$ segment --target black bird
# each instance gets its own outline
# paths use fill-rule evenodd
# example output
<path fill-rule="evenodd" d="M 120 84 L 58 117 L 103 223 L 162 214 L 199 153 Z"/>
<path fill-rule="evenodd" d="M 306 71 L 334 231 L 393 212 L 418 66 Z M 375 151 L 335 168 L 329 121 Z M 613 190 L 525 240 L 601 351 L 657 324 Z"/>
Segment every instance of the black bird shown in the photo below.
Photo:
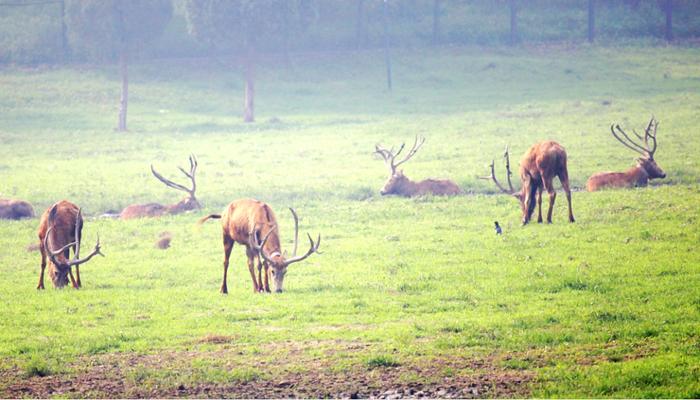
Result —
<path fill-rule="evenodd" d="M 501 235 L 502 234 L 502 230 L 500 226 L 499 225 L 498 221 L 496 221 L 494 222 L 495 226 L 495 230 L 497 235 Z"/>

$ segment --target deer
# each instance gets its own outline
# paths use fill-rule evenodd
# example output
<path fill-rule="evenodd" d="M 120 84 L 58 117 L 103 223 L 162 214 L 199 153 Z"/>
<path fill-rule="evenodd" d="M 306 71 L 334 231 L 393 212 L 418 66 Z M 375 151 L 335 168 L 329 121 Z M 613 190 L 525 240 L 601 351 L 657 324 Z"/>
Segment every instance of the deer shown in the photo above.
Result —
<path fill-rule="evenodd" d="M 416 136 L 413 146 L 404 157 L 396 163 L 396 159 L 405 148 L 405 143 L 402 143 L 396 152 L 392 149 L 387 149 L 383 148 L 378 144 L 375 145 L 375 154 L 379 154 L 384 160 L 386 165 L 389 169 L 390 174 L 388 179 L 380 191 L 380 195 L 397 195 L 405 197 L 419 196 L 428 194 L 439 195 L 455 195 L 463 193 L 457 184 L 449 180 L 444 180 L 428 179 L 416 182 L 411 180 L 403 174 L 403 170 L 397 170 L 398 166 L 411 159 L 425 142 L 425 137 Z"/>
<path fill-rule="evenodd" d="M 35 215 L 34 210 L 32 206 L 29 202 L 21 200 L 13 199 L 0 199 L 0 219 L 5 219 L 18 220 L 24 218 L 33 218 Z"/>
<path fill-rule="evenodd" d="M 640 142 L 635 141 L 621 128 L 619 124 L 613 124 L 610 128 L 614 138 L 628 148 L 642 155 L 637 161 L 637 165 L 624 172 L 602 172 L 594 174 L 588 179 L 586 187 L 589 192 L 597 191 L 603 188 L 614 187 L 645 187 L 651 179 L 661 178 L 665 178 L 666 174 L 658 165 L 654 159 L 654 155 L 657 148 L 657 143 L 656 134 L 659 122 L 652 117 L 647 126 L 643 137 L 633 130 L 633 133 Z M 648 144 L 651 138 L 652 145 Z"/>
<path fill-rule="evenodd" d="M 49 276 L 55 288 L 61 288 L 67 285 L 69 276 L 73 288 L 78 289 L 82 286 L 80 278 L 79 266 L 89 261 L 96 255 L 103 256 L 98 235 L 96 244 L 92 252 L 84 258 L 80 258 L 80 248 L 83 224 L 83 219 L 81 209 L 71 202 L 64 200 L 54 204 L 42 214 L 38 230 L 38 235 L 40 243 L 41 261 L 41 267 L 37 289 L 44 290 L 44 274 L 48 257 L 49 263 Z M 77 279 L 73 275 L 71 269 L 74 265 Z M 73 258 L 69 257 L 71 247 L 73 251 Z"/>
<path fill-rule="evenodd" d="M 547 190 L 549 197 L 549 206 L 547 216 L 547 223 L 551 223 L 553 207 L 556 197 L 556 192 L 553 186 L 553 177 L 558 177 L 565 192 L 568 204 L 569 222 L 574 223 L 575 219 L 572 211 L 571 192 L 568 179 L 567 160 L 567 154 L 565 150 L 559 143 L 552 141 L 544 141 L 535 144 L 525 153 L 520 163 L 520 173 L 522 184 L 521 190 L 517 191 L 513 188 L 511 180 L 512 173 L 510 169 L 509 150 L 507 146 L 504 154 L 508 187 L 507 189 L 497 180 L 495 172 L 495 163 L 493 159 L 490 165 L 490 175 L 481 179 L 492 180 L 501 191 L 514 197 L 519 201 L 522 212 L 522 224 L 525 225 L 529 223 L 535 208 L 535 196 L 537 196 L 538 216 L 537 223 L 542 223 L 542 196 L 543 190 Z"/>
<path fill-rule="evenodd" d="M 148 217 L 156 217 L 164 215 L 173 215 L 192 210 L 200 209 L 202 207 L 195 196 L 196 186 L 196 180 L 195 175 L 198 164 L 195 156 L 192 153 L 189 157 L 190 167 L 189 173 L 181 167 L 177 167 L 191 182 L 190 188 L 167 179 L 157 172 L 151 163 L 151 171 L 155 178 L 156 178 L 167 186 L 174 189 L 186 192 L 187 194 L 180 202 L 170 205 L 164 205 L 157 203 L 138 204 L 130 205 L 123 209 L 119 215 L 120 219 L 128 219 Z"/>
<path fill-rule="evenodd" d="M 251 199 L 240 199 L 230 203 L 221 214 L 211 214 L 199 220 L 200 225 L 210 219 L 221 219 L 223 230 L 224 260 L 223 282 L 219 291 L 223 294 L 227 294 L 227 274 L 230 256 L 234 243 L 238 243 L 246 247 L 249 271 L 252 279 L 254 292 L 270 292 L 269 280 L 272 280 L 276 293 L 282 293 L 284 280 L 289 265 L 302 261 L 314 253 L 320 254 L 319 249 L 321 238 L 320 233 L 316 241 L 307 233 L 310 244 L 309 249 L 302 255 L 297 256 L 298 240 L 298 216 L 293 208 L 289 208 L 294 219 L 295 228 L 293 252 L 291 257 L 287 258 L 286 253 L 281 251 L 279 232 L 276 217 L 270 206 L 263 202 Z M 257 257 L 257 278 L 255 271 L 254 264 Z M 261 274 L 264 266 L 265 275 Z"/>

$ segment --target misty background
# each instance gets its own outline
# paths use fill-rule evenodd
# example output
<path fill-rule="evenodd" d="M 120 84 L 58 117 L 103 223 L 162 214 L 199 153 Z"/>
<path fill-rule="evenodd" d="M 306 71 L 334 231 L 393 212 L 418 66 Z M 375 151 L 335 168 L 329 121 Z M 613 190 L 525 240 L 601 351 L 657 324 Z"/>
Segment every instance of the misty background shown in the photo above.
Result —
<path fill-rule="evenodd" d="M 688 39 L 700 36 L 700 6 L 696 0 L 387 0 L 258 0 L 254 1 L 178 0 L 0 0 L 0 63 L 21 63 L 108 62 L 118 60 L 121 47 L 128 47 L 131 59 L 202 57 L 236 55 L 253 49 L 257 52 L 287 54 L 291 52 L 334 51 L 379 48 L 385 45 L 402 48 L 454 45 L 513 45 L 555 42 L 616 41 L 650 41 Z"/>

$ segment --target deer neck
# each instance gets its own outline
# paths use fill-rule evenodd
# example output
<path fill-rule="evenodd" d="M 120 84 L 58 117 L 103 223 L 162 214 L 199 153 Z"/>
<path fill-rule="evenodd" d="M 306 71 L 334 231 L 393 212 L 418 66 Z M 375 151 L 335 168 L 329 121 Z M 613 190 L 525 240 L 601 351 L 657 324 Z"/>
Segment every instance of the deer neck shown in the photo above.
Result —
<path fill-rule="evenodd" d="M 631 168 L 624 173 L 628 178 L 631 183 L 642 184 L 646 184 L 648 180 L 649 175 L 642 165 L 637 165 Z"/>
<path fill-rule="evenodd" d="M 271 257 L 275 253 L 281 254 L 281 248 L 279 238 L 276 232 L 273 232 L 268 238 L 264 245 L 263 249 L 267 255 Z M 261 236 L 265 236 L 261 231 Z"/>
<path fill-rule="evenodd" d="M 418 183 L 413 181 L 406 177 L 401 180 L 398 190 L 399 193 L 406 196 L 410 196 L 414 195 L 418 192 L 420 188 Z"/>
<path fill-rule="evenodd" d="M 185 197 L 179 202 L 175 204 L 166 206 L 167 214 L 175 214 L 184 212 L 193 209 L 193 203 L 190 197 Z"/>

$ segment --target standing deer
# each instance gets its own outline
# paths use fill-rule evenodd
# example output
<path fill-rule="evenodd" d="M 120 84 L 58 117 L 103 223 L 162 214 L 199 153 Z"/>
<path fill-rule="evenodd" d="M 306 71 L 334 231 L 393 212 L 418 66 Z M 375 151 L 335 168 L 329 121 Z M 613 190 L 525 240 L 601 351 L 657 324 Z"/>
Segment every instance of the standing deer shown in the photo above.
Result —
<path fill-rule="evenodd" d="M 390 175 L 380 192 L 381 195 L 385 195 L 394 194 L 406 197 L 419 196 L 427 194 L 442 195 L 456 195 L 462 193 L 458 185 L 449 180 L 442 180 L 428 179 L 417 182 L 412 181 L 404 175 L 402 170 L 397 170 L 398 166 L 404 163 L 414 156 L 419 149 L 425 142 L 425 138 L 417 136 L 411 149 L 401 161 L 397 162 L 395 160 L 406 146 L 404 142 L 394 154 L 393 148 L 389 150 L 382 148 L 379 144 L 375 145 L 375 153 L 381 155 L 390 171 Z"/>
<path fill-rule="evenodd" d="M 665 178 L 666 174 L 657 164 L 653 157 L 657 147 L 656 133 L 659 122 L 652 117 L 647 127 L 643 138 L 633 130 L 634 134 L 643 145 L 634 141 L 619 125 L 611 125 L 612 136 L 626 147 L 636 152 L 640 153 L 643 157 L 637 159 L 637 165 L 624 172 L 602 172 L 594 174 L 588 179 L 586 187 L 589 192 L 596 191 L 602 188 L 609 187 L 642 187 L 647 185 L 650 179 L 659 178 Z M 649 144 L 649 138 L 652 142 L 652 145 Z"/>
<path fill-rule="evenodd" d="M 568 178 L 567 163 L 567 155 L 565 149 L 559 144 L 553 141 L 543 141 L 532 146 L 524 155 L 520 163 L 520 174 L 522 186 L 520 191 L 514 191 L 512 184 L 508 147 L 507 146 L 504 155 L 506 166 L 506 173 L 508 185 L 508 190 L 498 181 L 495 175 L 494 161 L 490 164 L 491 175 L 484 178 L 492 180 L 501 191 L 518 199 L 522 212 L 522 225 L 529 223 L 535 208 L 535 195 L 537 195 L 538 217 L 538 223 L 542 223 L 542 190 L 547 190 L 549 197 L 549 207 L 547 217 L 547 223 L 551 223 L 553 207 L 556 197 L 556 193 L 553 186 L 553 177 L 558 176 L 567 198 L 568 203 L 569 221 L 575 222 L 572 210 L 571 195 Z"/>
<path fill-rule="evenodd" d="M 195 175 L 198 164 L 195 156 L 193 154 L 189 156 L 190 166 L 189 173 L 179 166 L 178 168 L 191 182 L 191 189 L 165 178 L 154 169 L 153 165 L 151 165 L 151 172 L 157 179 L 169 187 L 186 192 L 187 194 L 180 202 L 170 205 L 164 205 L 157 203 L 139 204 L 131 205 L 125 208 L 120 214 L 120 219 L 127 219 L 147 217 L 154 217 L 171 214 L 178 214 L 187 211 L 201 208 L 200 204 L 195 197 L 196 185 Z"/>
<path fill-rule="evenodd" d="M 80 280 L 79 265 L 88 261 L 97 254 L 104 256 L 100 251 L 99 235 L 94 250 L 86 257 L 81 259 L 79 256 L 83 222 L 81 211 L 74 203 L 63 200 L 49 207 L 42 215 L 38 231 L 41 255 L 41 269 L 37 289 L 44 289 L 44 273 L 46 266 L 47 256 L 50 262 L 49 267 L 49 275 L 55 287 L 60 288 L 67 285 L 69 276 L 73 287 L 77 289 L 82 286 Z M 75 266 L 77 279 L 72 275 L 71 266 Z M 72 247 L 74 255 L 71 260 L 68 255 Z"/>
<path fill-rule="evenodd" d="M 223 281 L 220 291 L 224 294 L 228 293 L 227 288 L 227 273 L 231 251 L 235 242 L 245 246 L 248 259 L 248 266 L 253 282 L 254 292 L 270 292 L 269 279 L 273 280 L 275 292 L 283 292 L 283 281 L 289 265 L 303 260 L 312 254 L 318 252 L 321 238 L 320 234 L 315 242 L 309 234 L 310 249 L 300 257 L 296 255 L 298 244 L 298 218 L 296 212 L 290 208 L 295 224 L 295 234 L 294 249 L 292 257 L 286 259 L 286 253 L 282 253 L 280 243 L 278 225 L 274 214 L 270 206 L 260 201 L 249 199 L 240 199 L 230 203 L 221 215 L 212 214 L 200 219 L 199 225 L 210 219 L 222 219 L 224 252 L 224 270 Z M 257 279 L 254 268 L 254 264 L 256 256 L 258 261 L 257 266 Z M 264 281 L 262 273 L 263 265 L 265 270 Z"/>
<path fill-rule="evenodd" d="M 32 218 L 35 216 L 33 208 L 31 204 L 27 202 L 22 200 L 10 199 L 0 199 L 0 219 L 11 219 L 15 220 L 25 218 Z"/>

